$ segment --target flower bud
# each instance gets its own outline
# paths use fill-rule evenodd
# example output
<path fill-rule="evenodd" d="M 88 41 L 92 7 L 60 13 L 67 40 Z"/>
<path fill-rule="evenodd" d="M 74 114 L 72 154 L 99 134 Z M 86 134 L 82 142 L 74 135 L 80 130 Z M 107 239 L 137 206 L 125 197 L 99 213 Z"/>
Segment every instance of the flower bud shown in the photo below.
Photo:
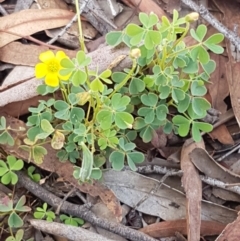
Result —
<path fill-rule="evenodd" d="M 139 48 L 135 48 L 131 50 L 130 53 L 130 57 L 134 59 L 136 59 L 140 57 L 141 56 L 141 52 Z"/>
<path fill-rule="evenodd" d="M 197 12 L 193 12 L 185 16 L 185 18 L 186 22 L 190 22 L 190 23 L 198 20 L 199 18 L 199 14 Z"/>

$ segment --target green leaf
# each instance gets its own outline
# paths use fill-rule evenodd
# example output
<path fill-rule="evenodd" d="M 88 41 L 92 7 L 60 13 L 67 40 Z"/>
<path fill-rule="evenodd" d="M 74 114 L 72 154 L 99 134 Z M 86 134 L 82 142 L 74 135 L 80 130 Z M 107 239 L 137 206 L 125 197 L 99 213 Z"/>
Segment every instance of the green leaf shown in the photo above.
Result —
<path fill-rule="evenodd" d="M 43 161 L 44 156 L 47 154 L 47 151 L 44 147 L 40 146 L 35 146 L 33 149 L 33 159 L 37 164 L 41 164 Z"/>
<path fill-rule="evenodd" d="M 54 130 L 54 129 L 49 121 L 45 119 L 41 120 L 41 127 L 43 131 L 49 134 L 51 134 Z"/>
<path fill-rule="evenodd" d="M 119 93 L 115 93 L 112 97 L 111 101 L 113 109 L 117 111 L 121 111 L 125 110 L 127 105 L 129 104 L 131 99 L 127 96 L 123 96 Z"/>
<path fill-rule="evenodd" d="M 185 98 L 185 92 L 183 90 L 176 88 L 172 88 L 172 96 L 173 100 L 177 103 Z"/>
<path fill-rule="evenodd" d="M 149 30 L 149 32 L 148 30 L 145 36 L 144 43 L 145 43 L 145 47 L 149 50 L 153 49 L 155 45 L 158 45 L 160 43 L 161 39 L 161 34 L 158 32 L 153 30 Z"/>
<path fill-rule="evenodd" d="M 133 36 L 139 35 L 144 33 L 144 29 L 139 26 L 135 24 L 131 23 L 132 24 L 128 24 L 128 26 L 126 28 L 126 34 L 130 36 L 131 37 L 135 37 Z"/>
<path fill-rule="evenodd" d="M 183 72 L 187 74 L 192 74 L 197 73 L 199 68 L 198 63 L 199 62 L 192 60 L 190 57 L 189 62 L 186 67 L 183 68 Z"/>
<path fill-rule="evenodd" d="M 131 130 L 134 119 L 132 115 L 126 112 L 117 112 L 115 115 L 115 122 L 117 126 L 121 129 L 125 129 L 130 128 Z"/>
<path fill-rule="evenodd" d="M 167 86 L 160 86 L 159 88 L 160 96 L 159 94 L 160 99 L 164 99 L 168 98 L 168 97 L 171 92 L 171 88 L 170 87 L 166 85 Z"/>
<path fill-rule="evenodd" d="M 6 131 L 4 132 L 0 135 L 0 144 L 8 144 L 9 146 L 13 146 L 14 144 L 14 140 L 10 133 Z"/>
<path fill-rule="evenodd" d="M 136 148 L 136 144 L 131 142 L 127 143 L 124 145 L 124 151 L 126 152 L 134 150 Z"/>
<path fill-rule="evenodd" d="M 95 78 L 90 84 L 90 87 L 92 91 L 96 91 L 103 92 L 104 90 L 104 86 L 100 79 L 99 78 Z"/>
<path fill-rule="evenodd" d="M 112 164 L 113 169 L 119 171 L 123 169 L 124 165 L 124 161 L 125 157 L 124 153 L 118 151 L 114 151 L 110 154 L 109 159 L 109 160 Z"/>
<path fill-rule="evenodd" d="M 83 119 L 85 115 L 85 113 L 83 109 L 79 107 L 73 107 L 70 112 L 70 121 L 74 124 L 80 123 Z"/>
<path fill-rule="evenodd" d="M 140 135 L 144 143 L 147 143 L 151 141 L 153 136 L 154 128 L 153 130 L 152 126 L 148 125 L 148 126 L 145 127 L 147 128 L 142 129 L 140 133 Z"/>
<path fill-rule="evenodd" d="M 168 107 L 166 105 L 160 104 L 162 105 L 158 105 L 156 109 L 156 115 L 159 120 L 161 120 L 161 121 L 166 119 L 167 117 L 167 115 L 169 111 L 168 112 Z"/>
<path fill-rule="evenodd" d="M 12 212 L 9 217 L 8 219 L 8 223 L 9 227 L 13 228 L 17 228 L 22 227 L 24 223 L 23 222 L 23 221 L 20 217 L 19 215 L 14 212 Z"/>
<path fill-rule="evenodd" d="M 127 74 L 122 72 L 114 72 L 112 75 L 112 80 L 116 83 L 121 83 L 127 76 Z"/>
<path fill-rule="evenodd" d="M 127 160 L 128 164 L 131 169 L 131 170 L 136 171 L 137 169 L 135 165 L 135 163 L 141 163 L 143 162 L 145 158 L 143 154 L 144 153 L 136 152 L 137 151 L 133 152 L 127 153 Z"/>
<path fill-rule="evenodd" d="M 69 69 L 69 71 L 71 71 L 75 69 L 75 66 L 73 62 L 69 58 L 65 58 L 61 60 L 61 66 L 64 68 Z"/>
<path fill-rule="evenodd" d="M 3 115 L 0 120 L 0 130 L 5 130 L 6 128 L 6 119 Z"/>
<path fill-rule="evenodd" d="M 130 83 L 129 88 L 129 93 L 132 94 L 132 95 L 141 93 L 145 88 L 145 84 L 144 81 L 138 78 L 133 77 Z"/>
<path fill-rule="evenodd" d="M 189 95 L 187 94 L 185 94 L 185 98 L 182 100 L 178 102 L 178 104 L 177 108 L 178 112 L 183 113 L 187 110 L 190 104 L 191 99 Z"/>
<path fill-rule="evenodd" d="M 203 64 L 205 64 L 209 62 L 210 58 L 209 54 L 206 49 L 202 46 L 198 46 L 194 48 L 191 51 L 191 56 L 194 61 L 198 60 L 196 59 L 199 58 L 199 61 Z"/>
<path fill-rule="evenodd" d="M 155 113 L 154 109 L 147 107 L 141 107 L 138 111 L 138 115 L 140 116 L 144 116 L 145 123 L 150 124 L 148 123 L 152 123 L 155 117 Z"/>
<path fill-rule="evenodd" d="M 99 122 L 102 129 L 105 130 L 110 128 L 112 124 L 113 120 L 113 113 L 111 111 L 105 110 L 100 110 L 97 115 L 97 117 L 96 117 L 98 122 Z"/>
<path fill-rule="evenodd" d="M 2 176 L 9 171 L 9 169 L 5 162 L 2 160 L 0 160 L 0 176 Z"/>
<path fill-rule="evenodd" d="M 108 33 L 107 33 L 106 37 L 106 41 L 108 45 L 114 46 L 114 47 L 118 45 L 122 42 L 123 34 L 121 31 L 112 31 Z"/>
<path fill-rule="evenodd" d="M 144 120 L 144 119 L 140 117 L 136 117 L 133 125 L 134 129 L 139 130 L 143 128 L 147 125 Z"/>
<path fill-rule="evenodd" d="M 106 69 L 106 70 L 102 72 L 99 76 L 100 79 L 101 77 L 101 81 L 102 79 L 105 83 L 109 84 L 112 84 L 112 81 L 108 78 L 110 77 L 112 73 L 110 69 Z"/>
<path fill-rule="evenodd" d="M 202 41 L 204 38 L 207 32 L 207 27 L 204 25 L 202 24 L 198 26 L 196 30 L 196 31 L 193 29 L 190 30 L 190 33 L 193 38 L 199 42 L 203 42 Z"/>
<path fill-rule="evenodd" d="M 209 108 L 210 110 L 211 105 L 207 100 L 201 97 L 194 97 L 192 100 L 192 108 L 195 113 L 200 116 L 206 116 L 206 112 Z"/>
<path fill-rule="evenodd" d="M 209 77 L 210 75 L 210 74 L 214 72 L 216 68 L 216 62 L 212 60 L 211 60 L 206 64 L 202 64 L 202 66 L 204 70 L 208 75 Z"/>
<path fill-rule="evenodd" d="M 86 82 L 87 78 L 87 74 L 83 71 L 79 69 L 75 71 L 71 78 L 71 81 L 75 87 L 76 86 L 82 85 Z"/>
<path fill-rule="evenodd" d="M 194 96 L 203 96 L 207 93 L 207 89 L 204 85 L 204 82 L 200 80 L 196 80 L 192 82 L 191 87 L 191 94 Z"/>
<path fill-rule="evenodd" d="M 57 100 L 54 104 L 55 109 L 58 110 L 62 110 L 70 108 L 69 107 L 69 106 L 66 102 L 61 100 Z"/>
<path fill-rule="evenodd" d="M 224 51 L 223 47 L 222 47 L 218 45 L 217 44 L 223 41 L 224 37 L 224 35 L 220 33 L 216 33 L 218 34 L 214 34 L 207 39 L 203 44 L 213 52 L 217 54 L 222 54 Z"/>
<path fill-rule="evenodd" d="M 7 156 L 7 161 L 9 165 L 10 169 L 10 170 L 17 171 L 21 170 L 23 168 L 24 164 L 22 160 L 20 159 L 17 160 L 14 156 Z"/>
<path fill-rule="evenodd" d="M 93 168 L 91 174 L 90 178 L 97 180 L 101 179 L 102 175 L 102 171 L 98 168 Z"/>
<path fill-rule="evenodd" d="M 81 50 L 77 52 L 76 58 L 78 63 L 80 67 L 84 67 L 90 64 L 91 62 L 91 58 L 87 56 L 86 55 L 84 51 L 82 50 Z"/>
<path fill-rule="evenodd" d="M 9 212 L 11 212 L 13 209 L 13 201 L 7 196 L 6 196 L 0 199 L 0 212 L 4 213 Z"/>
<path fill-rule="evenodd" d="M 23 205 L 26 203 L 26 197 L 24 194 L 18 201 L 14 209 L 18 212 L 27 212 L 31 211 L 31 208 L 27 206 Z"/>
<path fill-rule="evenodd" d="M 191 124 L 190 120 L 185 117 L 180 115 L 177 115 L 173 117 L 172 121 L 174 125 L 178 126 L 178 132 L 181 137 L 186 137 L 189 132 L 190 128 L 190 124 Z"/>
<path fill-rule="evenodd" d="M 158 100 L 158 96 L 156 94 L 152 93 L 147 93 L 149 94 L 144 94 L 141 96 L 141 100 L 144 105 L 153 107 L 154 106 L 156 105 Z"/>

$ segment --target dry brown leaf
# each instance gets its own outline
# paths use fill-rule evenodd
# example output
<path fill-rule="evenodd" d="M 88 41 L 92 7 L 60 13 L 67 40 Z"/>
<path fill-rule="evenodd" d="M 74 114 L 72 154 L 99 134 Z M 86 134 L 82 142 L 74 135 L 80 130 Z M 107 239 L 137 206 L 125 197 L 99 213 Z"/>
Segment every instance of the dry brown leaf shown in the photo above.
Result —
<path fill-rule="evenodd" d="M 216 240 L 217 241 L 238 241 L 240 236 L 240 218 L 239 213 L 237 219 L 233 222 L 227 225 L 225 228 Z"/>
<path fill-rule="evenodd" d="M 237 50 L 233 51 L 232 48 L 230 41 L 228 41 L 226 47 L 227 45 L 227 51 L 229 55 L 229 61 L 226 65 L 226 74 L 229 87 L 230 94 L 232 106 L 235 116 L 239 126 L 240 126 L 240 101 L 239 103 L 240 95 L 240 87 L 239 83 L 240 73 L 239 71 L 240 67 L 240 62 L 236 62 L 238 61 L 232 56 L 232 54 L 236 55 L 238 54 Z M 234 25 L 239 26 L 240 24 L 240 14 L 239 16 L 240 7 L 239 3 L 236 1 L 231 1 L 230 5 L 228 1 L 222 0 L 217 1 L 218 6 L 224 14 L 223 23 L 228 29 L 234 29 Z M 236 34 L 239 35 L 239 29 L 238 27 Z"/>
<path fill-rule="evenodd" d="M 220 181 L 231 184 L 236 183 L 240 183 L 240 176 L 237 175 L 222 166 L 213 159 L 204 149 L 200 148 L 195 148 L 190 154 L 191 159 L 194 164 L 198 169 L 200 171 L 205 174 L 205 175 L 214 179 L 220 180 Z"/>
<path fill-rule="evenodd" d="M 166 13 L 152 0 L 142 0 L 138 8 L 139 8 L 139 11 L 147 13 L 153 12 L 158 15 L 159 18 L 166 15 Z M 131 6 L 138 6 L 140 0 L 122 0 L 126 5 Z"/>
<path fill-rule="evenodd" d="M 226 57 L 222 55 L 211 54 L 211 59 L 213 59 L 216 63 L 216 69 L 211 75 L 211 80 L 210 78 L 211 83 L 206 86 L 211 97 L 211 99 L 212 107 L 222 113 L 225 113 L 227 109 L 227 105 L 224 101 L 224 100 L 229 94 L 229 89 L 226 74 L 226 67 L 225 65 L 227 61 Z"/>
<path fill-rule="evenodd" d="M 195 241 L 200 241 L 200 234 L 201 212 L 202 189 L 202 183 L 199 176 L 198 172 L 195 167 L 191 161 L 189 154 L 196 148 L 204 148 L 204 144 L 203 139 L 201 142 L 195 143 L 189 139 L 184 143 L 181 154 L 181 168 L 183 172 L 182 183 L 184 187 L 186 193 L 187 203 L 186 208 L 187 206 L 187 226 L 188 240 Z"/>
<path fill-rule="evenodd" d="M 223 124 L 218 127 L 214 128 L 212 132 L 209 133 L 209 135 L 210 135 L 212 139 L 216 139 L 223 144 L 230 145 L 234 145 L 234 141 L 225 124 Z"/>
<path fill-rule="evenodd" d="M 74 13 L 66 10 L 56 9 L 28 9 L 6 16 L 2 17 L 0 23 L 0 48 L 11 42 L 24 36 L 28 36 L 32 34 L 46 29 L 50 29 L 60 27 L 66 25 L 71 19 L 74 15 Z"/>
<path fill-rule="evenodd" d="M 150 236 L 156 238 L 160 238 L 174 236 L 175 232 L 179 232 L 184 235 L 187 235 L 187 223 L 186 219 L 179 219 L 181 220 L 165 221 L 151 224 L 139 230 Z M 201 220 L 201 225 L 200 232 L 201 236 L 210 235 L 219 235 L 226 226 L 227 225 L 218 222 Z"/>
<path fill-rule="evenodd" d="M 66 181 L 70 182 L 74 186 L 83 192 L 88 193 L 93 196 L 99 196 L 101 199 L 114 214 L 117 220 L 121 221 L 122 217 L 122 213 L 121 206 L 118 200 L 115 196 L 113 192 L 105 186 L 98 182 L 93 182 L 93 184 L 85 183 L 80 185 L 77 180 L 73 176 L 73 170 L 74 172 L 73 165 L 69 162 L 63 163 L 59 161 L 56 155 L 56 150 L 52 149 L 50 144 L 43 145 L 47 150 L 47 154 L 44 158 L 43 162 L 40 164 L 38 164 L 39 167 L 50 172 L 55 172 Z M 28 160 L 28 153 L 19 148 L 19 146 L 15 146 L 11 147 L 7 145 L 2 145 L 6 153 L 13 155 L 24 160 Z M 25 123 L 17 119 L 11 117 L 7 115 L 5 115 L 7 122 L 7 126 L 11 126 L 13 129 L 17 129 L 21 127 L 27 128 L 26 127 Z M 23 139 L 23 136 L 16 136 L 16 133 L 12 133 L 13 139 L 17 138 L 21 140 Z M 33 164 L 37 165 L 36 163 Z"/>
<path fill-rule="evenodd" d="M 49 48 L 45 46 L 30 45 L 30 44 L 26 45 L 19 42 L 13 42 L 8 44 L 1 48 L 0 49 L 0 60 L 7 63 L 11 63 L 16 65 L 33 66 L 34 66 L 40 61 L 39 58 L 40 53 L 45 51 L 49 49 Z M 77 51 L 67 50 L 62 50 L 71 58 L 72 58 L 76 56 Z M 51 50 L 55 53 L 58 52 L 55 50 Z"/>
<path fill-rule="evenodd" d="M 171 13 L 172 15 L 173 11 L 174 10 L 180 11 L 181 9 L 181 1 L 179 0 L 168 0 L 166 3 L 167 7 L 166 5 L 167 12 Z"/>

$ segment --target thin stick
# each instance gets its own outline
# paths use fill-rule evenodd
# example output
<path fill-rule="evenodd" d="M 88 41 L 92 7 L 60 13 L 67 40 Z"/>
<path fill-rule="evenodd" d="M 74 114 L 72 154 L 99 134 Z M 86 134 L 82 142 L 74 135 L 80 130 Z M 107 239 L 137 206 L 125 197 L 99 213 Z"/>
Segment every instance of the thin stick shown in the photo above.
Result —
<path fill-rule="evenodd" d="M 183 3 L 192 9 L 200 14 L 202 18 L 206 20 L 208 22 L 215 28 L 220 32 L 227 38 L 236 46 L 239 51 L 240 49 L 240 38 L 234 33 L 235 32 L 230 30 L 216 19 L 208 10 L 207 8 L 202 5 L 198 5 L 194 2 L 191 0 L 181 0 Z"/>
<path fill-rule="evenodd" d="M 111 222 L 107 219 L 98 217 L 88 208 L 84 205 L 80 206 L 66 201 L 61 205 L 61 210 L 63 213 L 67 213 L 74 216 L 79 217 L 92 224 L 100 227 L 105 229 L 109 231 L 120 235 L 128 239 L 135 241 L 157 241 L 157 240 L 141 232 L 132 229 L 116 222 Z M 23 186 L 29 191 L 36 196 L 54 208 L 58 207 L 62 201 L 62 199 L 56 196 L 39 185 L 26 176 L 24 172 L 18 172 L 18 179 L 19 177 L 18 183 Z"/>

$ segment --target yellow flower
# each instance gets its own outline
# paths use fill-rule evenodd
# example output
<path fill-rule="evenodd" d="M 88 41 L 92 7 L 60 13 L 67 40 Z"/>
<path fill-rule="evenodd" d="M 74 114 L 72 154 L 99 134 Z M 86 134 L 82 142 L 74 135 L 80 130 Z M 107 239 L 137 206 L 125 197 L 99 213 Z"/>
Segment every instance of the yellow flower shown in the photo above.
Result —
<path fill-rule="evenodd" d="M 35 67 L 35 74 L 36 78 L 44 78 L 45 76 L 45 81 L 46 85 L 50 86 L 55 87 L 59 86 L 59 82 L 62 80 L 66 81 L 69 80 L 71 73 L 67 75 L 63 76 L 58 72 L 63 68 L 60 64 L 61 60 L 65 58 L 68 58 L 64 52 L 62 51 L 58 51 L 55 57 L 55 55 L 52 51 L 48 50 L 49 51 L 44 52 L 39 55 L 39 58 L 42 63 L 38 63 Z"/>

